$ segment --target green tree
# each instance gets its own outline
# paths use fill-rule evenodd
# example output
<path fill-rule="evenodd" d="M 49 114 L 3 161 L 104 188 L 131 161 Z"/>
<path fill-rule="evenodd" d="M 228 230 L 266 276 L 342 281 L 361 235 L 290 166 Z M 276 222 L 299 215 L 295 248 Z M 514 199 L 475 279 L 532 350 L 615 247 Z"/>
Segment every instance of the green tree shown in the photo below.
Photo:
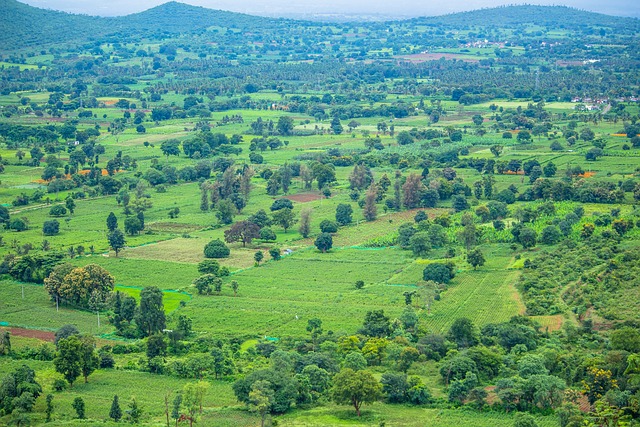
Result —
<path fill-rule="evenodd" d="M 73 402 L 72 406 L 76 412 L 76 414 L 78 419 L 85 419 L 85 404 L 84 400 L 80 397 L 76 397 Z"/>
<path fill-rule="evenodd" d="M 471 320 L 464 318 L 458 318 L 452 323 L 446 338 L 455 343 L 460 348 L 467 348 L 475 346 L 479 343 L 479 337 L 477 329 Z"/>
<path fill-rule="evenodd" d="M 275 394 L 268 381 L 260 380 L 253 383 L 249 395 L 249 406 L 251 411 L 259 413 L 261 418 L 261 427 L 264 427 L 265 420 L 268 413 L 270 412 L 274 402 Z"/>
<path fill-rule="evenodd" d="M 45 416 L 46 414 L 45 422 L 48 422 L 47 423 L 51 421 L 53 412 L 55 407 L 53 403 L 53 398 L 55 397 L 51 394 L 46 395 L 46 403 Z"/>
<path fill-rule="evenodd" d="M 257 251 L 254 255 L 254 259 L 257 264 L 260 264 L 264 257 L 264 253 L 261 251 Z"/>
<path fill-rule="evenodd" d="M 325 253 L 330 250 L 331 250 L 333 243 L 332 237 L 330 233 L 322 232 L 316 239 L 314 243 L 317 248 L 322 252 Z"/>
<path fill-rule="evenodd" d="M 332 120 L 330 126 L 333 133 L 333 134 L 337 135 L 341 134 L 344 130 L 339 117 L 335 116 Z"/>
<path fill-rule="evenodd" d="M 130 422 L 135 424 L 139 422 L 142 415 L 142 408 L 139 406 L 135 397 L 132 397 L 132 398 L 128 405 L 129 409 L 126 411 L 127 417 L 127 418 Z"/>
<path fill-rule="evenodd" d="M 480 249 L 477 248 L 467 253 L 467 262 L 475 269 L 480 266 L 484 265 L 486 261 L 483 254 L 480 250 Z"/>
<path fill-rule="evenodd" d="M 115 395 L 114 396 L 110 410 L 109 415 L 110 418 L 117 422 L 122 418 L 122 412 L 121 408 L 119 404 L 118 397 L 119 396 Z"/>
<path fill-rule="evenodd" d="M 84 335 L 80 337 L 81 345 L 82 343 L 81 350 L 81 361 L 80 359 L 82 375 L 84 377 L 85 383 L 88 383 L 88 376 L 96 370 L 99 366 L 100 361 L 95 349 L 96 347 L 96 342 L 94 337 L 88 335 Z"/>
<path fill-rule="evenodd" d="M 294 225 L 297 221 L 294 214 L 292 209 L 288 208 L 283 208 L 273 213 L 272 216 L 273 222 L 283 228 L 285 233 L 286 233 L 289 228 Z"/>
<path fill-rule="evenodd" d="M 115 253 L 117 258 L 119 252 L 125 247 L 126 243 L 124 233 L 118 229 L 116 229 L 108 233 L 107 238 L 110 247 Z"/>
<path fill-rule="evenodd" d="M 354 371 L 349 368 L 345 368 L 333 377 L 333 386 L 331 393 L 333 400 L 336 404 L 349 404 L 354 407 L 358 416 L 361 417 L 361 408 L 364 403 L 372 403 L 381 398 L 382 387 L 370 372 L 362 370 L 360 371 Z"/>
<path fill-rule="evenodd" d="M 339 225 L 344 226 L 348 225 L 352 222 L 352 218 L 353 210 L 350 204 L 344 204 L 342 203 L 337 206 L 335 215 L 336 221 Z"/>
<path fill-rule="evenodd" d="M 77 335 L 73 335 L 58 341 L 57 345 L 58 349 L 53 362 L 57 372 L 63 375 L 72 388 L 74 382 L 82 373 L 82 363 L 83 345 L 80 339 Z"/>
<path fill-rule="evenodd" d="M 204 248 L 204 256 L 207 258 L 227 258 L 230 254 L 230 250 L 220 239 L 216 239 L 207 243 L 207 244 Z"/>
<path fill-rule="evenodd" d="M 118 225 L 117 218 L 113 212 L 110 212 L 107 218 L 106 222 L 107 228 L 109 232 L 112 232 L 118 228 Z"/>
<path fill-rule="evenodd" d="M 166 326 L 166 322 L 163 301 L 163 296 L 162 291 L 158 288 L 153 286 L 144 288 L 140 294 L 140 304 L 139 311 L 136 317 L 136 323 L 141 332 L 146 336 L 150 336 L 157 332 L 161 332 Z"/>

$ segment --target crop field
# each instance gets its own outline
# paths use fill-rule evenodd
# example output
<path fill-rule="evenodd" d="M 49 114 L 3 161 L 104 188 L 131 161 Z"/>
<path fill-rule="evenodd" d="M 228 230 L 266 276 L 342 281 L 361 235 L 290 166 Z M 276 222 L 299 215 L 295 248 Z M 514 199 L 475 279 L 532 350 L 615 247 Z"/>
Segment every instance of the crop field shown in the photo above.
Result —
<path fill-rule="evenodd" d="M 0 426 L 227 426 L 508 427 L 519 426 L 556 427 L 561 411 L 576 425 L 637 423 L 640 291 L 640 109 L 637 70 L 640 21 L 557 6 L 512 6 L 431 17 L 362 22 L 340 15 L 309 21 L 243 15 L 172 2 L 138 14 L 107 19 L 37 9 L 14 0 L 3 0 L 0 42 Z M 140 418 L 129 406 L 134 397 L 141 410 Z M 123 419 L 111 405 L 118 395 Z"/>

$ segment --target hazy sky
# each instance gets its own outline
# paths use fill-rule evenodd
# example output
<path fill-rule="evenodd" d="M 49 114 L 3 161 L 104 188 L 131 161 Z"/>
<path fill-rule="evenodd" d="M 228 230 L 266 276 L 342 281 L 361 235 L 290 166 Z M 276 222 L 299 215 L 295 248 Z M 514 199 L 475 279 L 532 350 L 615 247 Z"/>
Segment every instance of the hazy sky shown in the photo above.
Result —
<path fill-rule="evenodd" d="M 640 0 L 503 0 L 450 0 L 446 1 L 424 0 L 269 0 L 185 0 L 182 2 L 216 9 L 220 9 L 253 14 L 265 14 L 269 15 L 311 13 L 384 14 L 390 16 L 399 16 L 403 15 L 418 16 L 440 15 L 445 13 L 469 10 L 506 4 L 523 4 L 564 5 L 612 15 L 640 17 Z M 18 0 L 25 3 L 42 8 L 61 10 L 74 13 L 109 16 L 122 15 L 142 11 L 165 2 L 168 0 Z"/>

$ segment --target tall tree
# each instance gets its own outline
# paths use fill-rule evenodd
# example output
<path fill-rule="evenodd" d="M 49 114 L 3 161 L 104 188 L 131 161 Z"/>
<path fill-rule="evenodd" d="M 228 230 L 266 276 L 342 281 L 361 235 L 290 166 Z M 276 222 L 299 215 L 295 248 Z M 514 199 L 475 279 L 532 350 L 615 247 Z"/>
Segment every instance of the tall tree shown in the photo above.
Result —
<path fill-rule="evenodd" d="M 374 221 L 377 217 L 377 209 L 376 205 L 377 191 L 376 186 L 372 184 L 367 191 L 365 198 L 365 202 L 364 206 L 363 211 L 364 218 L 368 221 Z"/>
<path fill-rule="evenodd" d="M 163 302 L 163 296 L 162 291 L 158 288 L 153 286 L 144 288 L 140 294 L 140 305 L 138 313 L 136 317 L 136 323 L 141 331 L 145 336 L 150 336 L 156 332 L 160 332 L 166 327 L 166 321 Z"/>
<path fill-rule="evenodd" d="M 99 358 L 95 350 L 96 344 L 95 338 L 88 335 L 84 335 L 80 337 L 81 345 L 81 368 L 82 374 L 86 383 L 88 383 L 88 376 L 96 370 L 99 366 Z"/>
<path fill-rule="evenodd" d="M 108 233 L 107 237 L 110 248 L 114 251 L 117 257 L 120 251 L 125 247 L 126 243 L 124 234 L 120 229 L 116 229 Z"/>
<path fill-rule="evenodd" d="M 62 374 L 70 385 L 72 388 L 74 381 L 82 374 L 82 360 L 83 346 L 80 339 L 77 335 L 73 335 L 61 340 L 57 344 L 58 349 L 56 353 L 56 357 L 53 360 L 56 371 Z"/>
<path fill-rule="evenodd" d="M 312 208 L 303 208 L 300 214 L 300 219 L 299 232 L 304 238 L 308 237 L 311 231 L 311 218 Z"/>
<path fill-rule="evenodd" d="M 122 418 L 122 412 L 121 408 L 119 404 L 118 396 L 114 394 L 114 396 L 110 410 L 109 415 L 110 418 L 117 422 Z"/>
<path fill-rule="evenodd" d="M 112 232 L 118 228 L 118 225 L 117 218 L 113 212 L 110 212 L 108 216 L 106 221 L 107 229 L 111 232 Z"/>
<path fill-rule="evenodd" d="M 411 173 L 407 178 L 403 186 L 402 187 L 404 199 L 404 205 L 407 209 L 411 209 L 419 207 L 421 199 L 422 191 L 424 186 L 422 183 L 420 174 Z"/>

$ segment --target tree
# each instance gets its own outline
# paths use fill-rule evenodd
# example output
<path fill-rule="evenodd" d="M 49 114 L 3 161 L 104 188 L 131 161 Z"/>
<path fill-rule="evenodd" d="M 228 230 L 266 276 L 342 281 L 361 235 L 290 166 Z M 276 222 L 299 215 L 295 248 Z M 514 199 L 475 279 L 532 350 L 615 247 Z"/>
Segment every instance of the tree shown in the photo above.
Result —
<path fill-rule="evenodd" d="M 403 193 L 403 200 L 404 206 L 408 209 L 412 209 L 420 206 L 422 191 L 424 186 L 422 183 L 420 175 L 413 173 L 407 177 L 405 182 L 402 187 Z"/>
<path fill-rule="evenodd" d="M 432 263 L 427 265 L 423 271 L 423 280 L 428 281 L 433 281 L 439 283 L 448 284 L 453 277 L 452 267 L 442 263 Z"/>
<path fill-rule="evenodd" d="M 275 397 L 273 389 L 272 390 L 271 385 L 268 381 L 260 380 L 253 383 L 249 395 L 250 411 L 259 413 L 261 417 L 261 427 L 264 427 L 266 415 L 270 412 L 274 402 Z"/>
<path fill-rule="evenodd" d="M 251 222 L 247 221 L 238 221 L 232 225 L 229 229 L 224 232 L 225 240 L 228 243 L 232 243 L 237 241 L 241 241 L 244 248 L 247 243 L 251 244 L 251 241 L 255 238 L 260 238 L 260 228 L 255 224 Z"/>
<path fill-rule="evenodd" d="M 365 196 L 365 202 L 363 210 L 363 215 L 366 221 L 374 221 L 377 217 L 377 208 L 376 206 L 377 190 L 374 184 L 371 184 Z"/>
<path fill-rule="evenodd" d="M 67 214 L 67 210 L 64 206 L 60 205 L 56 205 L 50 208 L 49 215 L 52 216 L 58 217 L 63 216 Z"/>
<path fill-rule="evenodd" d="M 349 368 L 345 368 L 333 377 L 333 387 L 331 391 L 332 398 L 336 404 L 349 404 L 354 407 L 359 417 L 361 416 L 361 406 L 366 403 L 373 403 L 381 397 L 382 386 L 373 376 L 370 372 L 362 370 L 360 371 L 355 371 Z"/>
<path fill-rule="evenodd" d="M 254 255 L 254 259 L 257 264 L 260 264 L 264 257 L 264 253 L 261 251 L 257 251 Z"/>
<path fill-rule="evenodd" d="M 538 427 L 538 425 L 532 415 L 531 415 L 527 413 L 517 413 L 515 419 L 513 427 Z"/>
<path fill-rule="evenodd" d="M 397 373 L 390 372 L 383 374 L 380 381 L 382 386 L 382 390 L 386 397 L 389 403 L 404 403 L 408 397 L 409 384 L 407 380 L 407 375 L 403 373 Z"/>
<path fill-rule="evenodd" d="M 85 419 L 85 405 L 84 400 L 80 397 L 76 397 L 73 402 L 72 406 L 76 412 L 77 418 L 80 419 Z"/>
<path fill-rule="evenodd" d="M 54 410 L 53 400 L 54 396 L 52 394 L 48 394 L 46 397 L 46 407 L 45 412 L 46 416 L 45 421 L 47 423 L 51 421 L 51 417 Z"/>
<path fill-rule="evenodd" d="M 107 238 L 110 247 L 115 253 L 117 257 L 121 249 L 125 248 L 126 243 L 124 233 L 118 229 L 116 229 L 108 233 Z"/>
<path fill-rule="evenodd" d="M 325 253 L 331 249 L 333 244 L 331 233 L 323 232 L 316 239 L 314 243 L 317 248 L 323 253 Z"/>
<path fill-rule="evenodd" d="M 117 422 L 122 418 L 122 412 L 121 408 L 119 404 L 118 397 L 119 396 L 115 395 L 114 396 L 110 410 L 109 415 L 110 418 Z"/>
<path fill-rule="evenodd" d="M 384 310 L 373 310 L 367 312 L 364 319 L 363 326 L 359 332 L 365 335 L 373 337 L 378 337 L 380 338 L 388 336 L 390 329 L 390 321 L 388 317 L 384 315 Z"/>
<path fill-rule="evenodd" d="M 128 405 L 129 409 L 126 411 L 127 415 L 127 418 L 130 422 L 135 424 L 138 423 L 142 415 L 142 410 L 139 406 L 135 397 L 132 397 L 132 398 Z"/>
<path fill-rule="evenodd" d="M 47 236 L 51 236 L 55 235 L 59 233 L 59 228 L 60 224 L 59 221 L 55 220 L 50 220 L 44 222 L 42 230 L 44 235 Z"/>
<path fill-rule="evenodd" d="M 88 383 L 88 376 L 98 368 L 99 364 L 99 359 L 95 349 L 96 344 L 95 339 L 91 336 L 85 335 L 80 337 L 81 345 L 81 359 L 80 361 L 82 374 L 86 383 Z"/>
<path fill-rule="evenodd" d="M 337 135 L 341 134 L 344 130 L 339 117 L 335 116 L 332 120 L 330 126 L 333 133 L 333 134 Z"/>
<path fill-rule="evenodd" d="M 183 403 L 191 418 L 190 421 L 190 427 L 195 420 L 196 412 L 202 413 L 204 397 L 209 387 L 209 383 L 205 381 L 197 381 L 199 382 L 185 384 L 182 391 L 183 399 Z"/>
<path fill-rule="evenodd" d="M 467 256 L 467 261 L 474 269 L 474 270 L 479 266 L 480 266 L 484 265 L 485 261 L 486 261 L 483 254 L 480 250 L 481 249 L 476 248 L 468 253 Z"/>
<path fill-rule="evenodd" d="M 234 293 L 234 298 L 235 296 L 236 298 L 239 287 L 239 283 L 236 280 L 232 280 L 230 283 L 230 285 Z"/>
<path fill-rule="evenodd" d="M 339 225 L 344 226 L 349 225 L 352 221 L 352 216 L 353 210 L 350 204 L 344 204 L 342 203 L 337 206 L 335 215 L 336 221 Z"/>
<path fill-rule="evenodd" d="M 65 204 L 66 208 L 72 216 L 75 210 L 76 204 L 73 198 L 69 195 L 65 200 Z"/>
<path fill-rule="evenodd" d="M 219 200 L 216 206 L 216 218 L 223 224 L 230 224 L 233 222 L 233 218 L 237 211 L 236 207 L 233 202 L 229 199 Z"/>
<path fill-rule="evenodd" d="M 197 290 L 199 294 L 206 294 L 206 295 L 210 294 L 213 285 L 218 278 L 217 275 L 211 274 L 205 274 L 192 281 Z"/>
<path fill-rule="evenodd" d="M 304 238 L 308 237 L 311 231 L 311 217 L 312 209 L 308 208 L 303 208 L 300 214 L 300 219 L 299 232 Z"/>
<path fill-rule="evenodd" d="M 490 150 L 491 152 L 496 158 L 500 156 L 502 152 L 504 147 L 501 145 L 494 145 L 490 147 Z M 510 138 L 511 136 L 512 138 L 512 133 L 508 133 Z"/>
<path fill-rule="evenodd" d="M 136 235 L 141 231 L 143 230 L 143 225 L 140 220 L 136 217 L 132 216 L 128 216 L 125 220 L 124 224 L 125 232 L 131 236 Z"/>
<path fill-rule="evenodd" d="M 166 322 L 163 301 L 163 296 L 162 291 L 158 288 L 153 286 L 144 288 L 140 294 L 140 305 L 138 314 L 136 317 L 136 323 L 141 332 L 146 336 L 150 336 L 156 332 L 160 332 L 166 327 Z"/>
<path fill-rule="evenodd" d="M 549 225 L 542 230 L 540 241 L 544 244 L 548 245 L 552 245 L 560 241 L 562 234 L 558 226 L 553 225 Z"/>
<path fill-rule="evenodd" d="M 283 228 L 286 234 L 287 230 L 297 222 L 297 220 L 294 215 L 293 210 L 289 208 L 283 208 L 273 213 L 272 216 L 273 222 Z"/>
<path fill-rule="evenodd" d="M 230 254 L 230 250 L 220 239 L 216 239 L 209 242 L 204 248 L 204 256 L 207 258 L 227 258 Z"/>
<path fill-rule="evenodd" d="M 452 323 L 446 338 L 455 343 L 460 348 L 467 348 L 475 346 L 479 343 L 478 331 L 472 321 L 466 318 L 458 318 Z"/>
<path fill-rule="evenodd" d="M 58 342 L 56 356 L 53 361 L 56 371 L 63 375 L 71 387 L 73 386 L 73 382 L 82 374 L 82 343 L 80 339 L 77 335 L 73 335 L 63 339 Z"/>
<path fill-rule="evenodd" d="M 397 141 L 399 145 L 408 145 L 414 143 L 414 139 L 408 131 L 402 131 L 398 133 L 397 137 Z"/>
<path fill-rule="evenodd" d="M 161 143 L 161 150 L 165 156 L 169 157 L 170 155 L 179 156 L 180 154 L 180 150 L 179 146 L 180 144 L 179 140 L 175 139 L 172 138 Z"/>
<path fill-rule="evenodd" d="M 110 212 L 107 218 L 106 222 L 108 231 L 112 232 L 118 228 L 118 225 L 117 218 L 113 212 Z"/>
<path fill-rule="evenodd" d="M 530 248 L 535 246 L 537 241 L 537 235 L 536 231 L 531 228 L 527 227 L 522 227 L 519 232 L 518 238 L 518 242 L 526 249 Z"/>

